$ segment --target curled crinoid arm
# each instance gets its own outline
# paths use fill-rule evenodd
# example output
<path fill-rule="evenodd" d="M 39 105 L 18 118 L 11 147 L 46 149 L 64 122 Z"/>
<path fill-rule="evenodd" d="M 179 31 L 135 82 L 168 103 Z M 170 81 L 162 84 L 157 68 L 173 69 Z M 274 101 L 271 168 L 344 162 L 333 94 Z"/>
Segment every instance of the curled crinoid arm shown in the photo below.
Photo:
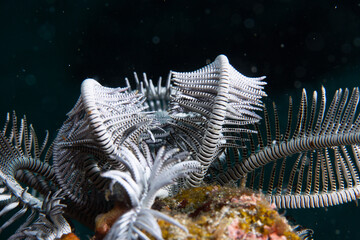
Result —
<path fill-rule="evenodd" d="M 36 198 L 31 196 L 27 191 L 27 189 L 22 190 L 19 195 L 20 188 L 14 183 L 10 181 L 3 181 L 1 186 L 2 190 L 1 196 L 5 201 L 2 202 L 3 206 L 0 212 L 0 219 L 6 219 L 4 223 L 0 227 L 0 237 L 8 233 L 4 233 L 4 230 L 10 228 L 14 228 L 14 226 L 17 226 L 19 230 L 31 224 L 34 219 L 36 213 L 40 211 L 41 206 L 42 202 Z M 19 228 L 19 224 L 23 218 L 27 213 L 29 216 L 25 222 L 23 222 Z"/>
<path fill-rule="evenodd" d="M 186 177 L 189 173 L 202 170 L 200 164 L 196 161 L 187 160 L 188 154 L 179 153 L 179 149 L 170 149 L 166 150 L 165 147 L 161 147 L 158 151 L 154 159 L 148 159 L 147 162 L 153 162 L 152 166 L 142 164 L 140 160 L 130 151 L 123 150 L 118 155 L 128 168 L 128 172 L 113 170 L 103 173 L 103 176 L 111 179 L 110 189 L 115 195 L 116 186 L 121 188 L 128 194 L 130 201 L 131 209 L 120 217 L 114 224 L 107 235 L 105 239 L 150 239 L 141 231 L 144 230 L 157 239 L 162 239 L 161 231 L 156 220 L 158 218 L 169 222 L 187 231 L 183 226 L 168 216 L 157 211 L 151 209 L 155 199 L 162 190 L 168 191 L 164 188 L 175 183 L 177 179 Z M 145 153 L 140 158 L 151 157 L 151 155 Z"/>
<path fill-rule="evenodd" d="M 248 184 L 251 188 L 265 192 L 269 198 L 273 202 L 280 208 L 311 208 L 337 205 L 358 199 L 360 195 L 360 182 L 359 178 L 360 170 L 360 113 L 358 105 L 360 92 L 358 88 L 354 88 L 352 92 L 347 89 L 340 89 L 336 91 L 333 98 L 328 107 L 326 105 L 326 97 L 324 86 L 321 91 L 320 100 L 317 91 L 313 92 L 312 97 L 308 99 L 307 92 L 303 90 L 296 119 L 293 121 L 292 98 L 289 102 L 288 122 L 282 133 L 280 129 L 280 123 L 275 104 L 273 106 L 273 111 L 264 110 L 264 124 L 260 126 L 254 125 L 258 132 L 250 137 L 248 148 L 253 150 L 255 145 L 259 145 L 259 149 L 250 151 L 249 155 L 244 154 L 237 162 L 217 177 L 218 182 L 223 184 L 229 181 L 237 180 L 249 173 Z"/>
<path fill-rule="evenodd" d="M 152 117 L 145 111 L 147 107 L 144 103 L 144 96 L 138 91 L 129 91 L 128 87 L 124 88 L 112 88 L 103 86 L 93 79 L 87 79 L 82 83 L 81 90 L 81 94 L 73 109 L 68 114 L 68 118 L 64 123 L 59 132 L 54 144 L 53 164 L 57 181 L 63 189 L 69 193 L 68 199 L 73 204 L 68 204 L 74 208 L 73 214 L 76 214 L 78 209 L 82 209 L 87 212 L 81 216 L 74 216 L 77 218 L 82 218 L 86 221 L 93 219 L 97 214 L 108 210 L 108 204 L 100 204 L 104 199 L 103 189 L 106 189 L 109 181 L 101 176 L 101 172 L 111 169 L 124 169 L 124 167 L 120 162 L 116 161 L 114 157 L 122 145 L 128 145 L 132 142 L 136 142 L 157 125 Z M 91 213 L 88 209 L 92 209 Z"/>
<path fill-rule="evenodd" d="M 44 158 L 43 155 L 48 137 L 46 137 L 44 143 L 40 146 L 35 131 L 32 126 L 28 127 L 27 122 L 25 117 L 20 120 L 20 126 L 18 126 L 18 121 L 14 112 L 10 121 L 9 113 L 2 132 L 0 132 L 0 205 L 1 209 L 0 214 L 0 218 L 7 220 L 0 226 L 0 236 L 3 236 L 4 230 L 11 226 L 18 226 L 22 219 L 29 214 L 27 220 L 17 229 L 21 229 L 27 226 L 33 221 L 34 215 L 41 211 L 42 201 L 38 196 L 55 187 L 49 185 L 49 182 L 54 180 L 54 172 Z M 24 190 L 23 184 L 27 186 Z M 31 193 L 27 190 L 31 189 Z"/>
<path fill-rule="evenodd" d="M 16 185 L 10 181 L 6 181 L 3 188 L 7 188 L 4 192 L 9 192 L 8 195 L 12 197 L 8 200 L 8 204 L 0 211 L 0 218 L 7 219 L 0 227 L 0 236 L 3 236 L 3 230 L 17 226 L 17 230 L 9 238 L 9 240 L 28 239 L 37 239 L 52 240 L 60 238 L 64 234 L 70 233 L 71 231 L 70 225 L 62 215 L 65 206 L 59 202 L 63 199 L 60 195 L 60 190 L 53 194 L 49 193 L 43 201 L 33 197 L 28 193 L 26 188 L 19 197 L 12 193 L 17 192 Z M 14 209 L 19 211 L 14 213 Z"/>
<path fill-rule="evenodd" d="M 46 132 L 46 137 L 40 147 L 36 133 L 32 125 L 28 126 L 26 117 L 20 120 L 20 126 L 18 126 L 18 119 L 14 111 L 11 118 L 11 125 L 9 122 L 10 115 L 8 113 L 6 122 L 2 132 L 0 132 L 0 180 L 5 181 L 10 181 L 16 184 L 20 178 L 25 184 L 26 184 L 42 193 L 49 192 L 50 188 L 46 182 L 54 180 L 54 173 L 47 161 L 49 150 L 51 153 L 51 147 L 47 152 L 45 151 L 48 139 L 48 132 Z M 16 185 L 19 189 L 19 195 L 24 189 L 18 184 Z"/>
<path fill-rule="evenodd" d="M 93 132 L 103 151 L 110 154 L 114 152 L 117 146 L 129 141 L 137 142 L 140 133 L 146 131 L 152 127 L 154 123 L 152 118 L 144 111 L 148 107 L 144 104 L 145 100 L 143 95 L 137 91 L 130 92 L 124 91 L 127 89 L 116 89 L 104 87 L 92 79 L 87 79 L 82 83 L 81 92 L 81 97 L 84 108 L 90 127 L 94 130 Z"/>
<path fill-rule="evenodd" d="M 203 165 L 203 171 L 199 173 L 192 173 L 187 181 L 189 186 L 198 186 L 204 178 L 208 168 L 215 159 L 217 159 L 222 152 L 227 147 L 240 147 L 237 141 L 239 133 L 254 132 L 243 126 L 259 122 L 260 116 L 254 112 L 261 110 L 262 105 L 261 98 L 266 95 L 263 90 L 265 82 L 263 81 L 264 77 L 254 78 L 245 77 L 231 66 L 226 56 L 221 55 L 216 58 L 214 62 L 198 70 L 191 72 L 171 72 L 171 81 L 172 85 L 170 115 L 173 119 L 173 125 L 178 135 L 182 136 L 185 142 L 190 142 L 189 146 L 194 147 L 196 159 Z"/>
<path fill-rule="evenodd" d="M 11 236 L 9 240 L 24 239 L 36 239 L 53 240 L 58 239 L 62 236 L 71 232 L 71 228 L 69 224 L 63 215 L 63 209 L 67 206 L 59 202 L 64 199 L 60 190 L 59 190 L 53 194 L 49 193 L 44 200 L 42 206 L 41 210 L 39 214 L 38 219 L 28 226 L 22 226 L 15 234 Z"/>

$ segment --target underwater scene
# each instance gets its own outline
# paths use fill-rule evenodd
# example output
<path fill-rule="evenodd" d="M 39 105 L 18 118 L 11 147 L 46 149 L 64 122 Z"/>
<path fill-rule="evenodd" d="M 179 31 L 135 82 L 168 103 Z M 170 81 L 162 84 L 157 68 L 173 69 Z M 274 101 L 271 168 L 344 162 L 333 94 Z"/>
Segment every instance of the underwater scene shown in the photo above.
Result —
<path fill-rule="evenodd" d="M 360 239 L 358 199 L 360 195 L 360 112 L 359 108 L 360 62 L 360 1 L 305 1 L 285 0 L 203 1 L 145 0 L 11 1 L 0 0 L 0 221 L 0 239 L 322 239 Z"/>

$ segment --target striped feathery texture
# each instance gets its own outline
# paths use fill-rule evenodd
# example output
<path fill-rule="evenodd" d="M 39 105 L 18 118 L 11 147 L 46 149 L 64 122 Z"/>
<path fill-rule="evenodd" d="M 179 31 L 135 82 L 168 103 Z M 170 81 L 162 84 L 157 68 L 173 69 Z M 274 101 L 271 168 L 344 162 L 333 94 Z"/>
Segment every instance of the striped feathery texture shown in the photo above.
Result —
<path fill-rule="evenodd" d="M 3 130 L 0 133 L 0 205 L 4 207 L 0 210 L 0 218 L 6 219 L 0 227 L 0 237 L 7 229 L 17 227 L 16 232 L 9 239 L 21 239 L 25 238 L 34 239 L 45 239 L 49 240 L 57 238 L 62 235 L 70 232 L 69 224 L 57 209 L 62 208 L 66 205 L 60 204 L 58 193 L 51 196 L 55 198 L 42 200 L 41 195 L 46 195 L 51 191 L 55 191 L 56 187 L 54 172 L 49 163 L 49 159 L 51 152 L 51 147 L 45 152 L 48 137 L 48 133 L 41 147 L 39 147 L 37 136 L 31 124 L 29 128 L 25 117 L 20 120 L 20 127 L 18 128 L 17 118 L 14 111 L 10 122 L 10 115 L 8 114 Z M 46 222 L 42 221 L 45 215 L 56 220 L 51 222 Z M 20 183 L 24 184 L 31 187 L 31 194 L 28 188 L 24 189 Z M 50 186 L 51 181 L 54 185 Z M 35 232 L 30 229 L 36 229 Z M 11 121 L 11 128 L 9 127 Z"/>
<path fill-rule="evenodd" d="M 134 73 L 134 77 L 137 91 L 144 96 L 146 100 L 144 104 L 154 120 L 155 120 L 156 126 L 151 128 L 151 132 L 150 138 L 143 134 L 141 137 L 150 145 L 154 148 L 158 148 L 166 144 L 169 145 L 169 141 L 173 141 L 173 139 L 170 140 L 171 136 L 171 127 L 169 124 L 169 119 L 168 109 L 170 100 L 171 84 L 171 75 L 170 73 L 164 87 L 162 84 L 162 78 L 160 77 L 156 85 L 154 83 L 152 79 L 148 79 L 146 74 L 144 72 L 142 81 L 139 79 L 136 73 Z M 127 85 L 130 86 L 129 80 L 126 78 Z M 184 149 L 185 151 L 188 149 Z"/>
<path fill-rule="evenodd" d="M 229 162 L 223 161 L 219 164 L 226 170 L 221 170 L 217 177 L 217 181 L 222 184 L 248 176 L 248 187 L 263 191 L 269 196 L 270 201 L 274 202 L 279 208 L 307 208 L 331 206 L 359 199 L 360 189 L 360 182 L 359 178 L 360 170 L 360 117 L 358 108 L 359 96 L 359 88 L 354 88 L 352 92 L 340 89 L 336 91 L 332 100 L 327 108 L 326 103 L 325 88 L 322 88 L 319 102 L 317 91 L 313 92 L 311 103 L 307 96 L 306 91 L 303 90 L 299 108 L 295 122 L 293 118 L 293 103 L 290 97 L 287 126 L 280 130 L 280 122 L 275 103 L 273 105 L 273 119 L 270 123 L 270 111 L 264 108 L 264 126 L 254 125 L 259 134 L 249 135 L 250 140 L 247 147 L 250 151 L 236 153 L 238 162 Z M 260 149 L 255 149 L 257 145 Z"/>
<path fill-rule="evenodd" d="M 270 109 L 261 102 L 266 95 L 264 91 L 264 77 L 254 78 L 245 77 L 231 66 L 226 56 L 220 55 L 211 64 L 192 72 L 179 72 L 171 71 L 164 85 L 161 77 L 156 84 L 144 74 L 142 80 L 135 74 L 135 88 L 125 78 L 126 86 L 117 88 L 104 87 L 93 79 L 87 79 L 82 83 L 80 97 L 58 132 L 54 142 L 47 147 L 48 137 L 40 145 L 33 127 L 28 125 L 25 116 L 19 123 L 14 112 L 11 119 L 9 114 L 0 135 L 0 238 L 9 226 L 16 226 L 16 232 L 12 233 L 10 239 L 55 239 L 71 231 L 67 218 L 72 218 L 93 229 L 96 217 L 112 210 L 121 203 L 126 212 L 116 220 L 105 239 L 146 239 L 151 238 L 144 231 L 156 239 L 162 239 L 162 234 L 156 219 L 162 219 L 186 231 L 184 227 L 170 217 L 152 209 L 155 198 L 176 194 L 182 188 L 214 183 L 223 184 L 235 183 L 264 193 L 280 208 L 305 208 L 330 206 L 358 199 L 360 195 L 360 140 L 359 89 L 338 89 L 330 105 L 326 104 L 325 87 L 321 91 L 321 97 L 315 92 L 310 100 L 303 90 L 297 115 L 294 121 L 293 101 L 290 97 L 286 128 L 282 123 L 282 116 L 277 110 L 275 103 Z"/>
<path fill-rule="evenodd" d="M 157 239 L 163 239 L 161 231 L 156 219 L 161 219 L 177 226 L 185 231 L 188 230 L 170 217 L 151 208 L 157 195 L 162 194 L 161 191 L 166 187 L 175 183 L 176 178 L 183 178 L 189 173 L 202 170 L 199 162 L 192 160 L 188 160 L 188 153 L 179 151 L 181 150 L 176 148 L 166 150 L 165 146 L 161 147 L 153 158 L 147 145 L 143 141 L 141 148 L 134 144 L 131 145 L 132 150 L 122 147 L 116 158 L 125 165 L 127 170 L 130 174 L 117 170 L 111 170 L 102 174 L 103 176 L 111 179 L 110 189 L 113 195 L 117 194 L 116 187 L 121 186 L 121 190 L 125 190 L 130 200 L 131 208 L 116 221 L 104 240 L 139 239 L 150 239 L 142 230 L 144 230 Z"/>
<path fill-rule="evenodd" d="M 143 104 L 146 99 L 143 95 L 138 93 L 138 91 L 125 91 L 129 88 L 117 89 L 109 88 L 101 86 L 99 83 L 92 79 L 87 79 L 82 83 L 81 90 L 81 97 L 85 112 L 89 116 L 87 116 L 90 127 L 94 130 L 94 134 L 98 143 L 103 151 L 109 154 L 113 153 L 117 147 L 125 144 L 130 141 L 137 142 L 140 134 L 149 130 L 156 125 L 146 112 L 144 111 L 147 107 Z"/>
<path fill-rule="evenodd" d="M 177 72 L 171 72 L 172 87 L 170 113 L 171 118 L 174 120 L 173 127 L 184 138 L 184 142 L 190 142 L 188 145 L 195 154 L 196 160 L 200 162 L 203 167 L 203 171 L 199 173 L 193 173 L 187 180 L 188 186 L 198 186 L 202 181 L 209 167 L 214 160 L 218 158 L 225 148 L 229 147 L 238 148 L 237 142 L 242 140 L 240 133 L 250 133 L 255 131 L 242 127 L 259 121 L 261 117 L 253 111 L 261 110 L 262 106 L 261 97 L 266 96 L 262 86 L 266 84 L 263 80 L 266 77 L 254 78 L 245 77 L 230 65 L 226 56 L 221 55 L 216 58 L 214 62 L 196 71 L 183 73 Z"/>
<path fill-rule="evenodd" d="M 26 239 L 38 239 L 49 240 L 60 239 L 63 235 L 71 232 L 71 228 L 69 224 L 63 215 L 63 209 L 67 206 L 59 202 L 64 199 L 61 193 L 62 190 L 58 190 L 52 195 L 49 193 L 46 197 L 43 202 L 42 207 L 37 220 L 33 222 L 30 226 L 24 226 L 11 236 L 8 240 Z"/>
<path fill-rule="evenodd" d="M 68 114 L 68 118 L 62 126 L 54 143 L 53 165 L 56 178 L 59 183 L 61 188 L 69 192 L 68 198 L 70 198 L 74 210 L 73 214 L 78 219 L 84 219 L 81 221 L 91 221 L 87 224 L 91 226 L 96 215 L 109 209 L 109 204 L 101 204 L 105 199 L 104 190 L 107 186 L 108 180 L 100 176 L 101 171 L 106 171 L 112 169 L 123 169 L 122 164 L 115 160 L 116 153 L 120 151 L 119 147 L 133 142 L 137 142 L 141 134 L 146 134 L 149 129 L 155 125 L 153 119 L 144 111 L 147 107 L 143 104 L 145 100 L 143 95 L 137 91 L 128 91 L 130 87 L 120 88 L 110 88 L 102 86 L 93 79 L 86 79 L 82 84 L 80 97 L 74 107 Z"/>

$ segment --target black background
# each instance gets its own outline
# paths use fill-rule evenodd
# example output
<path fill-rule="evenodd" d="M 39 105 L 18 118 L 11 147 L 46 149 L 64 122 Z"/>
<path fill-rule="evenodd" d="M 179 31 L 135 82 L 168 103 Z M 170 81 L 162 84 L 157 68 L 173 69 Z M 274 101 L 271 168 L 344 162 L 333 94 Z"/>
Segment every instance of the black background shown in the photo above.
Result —
<path fill-rule="evenodd" d="M 116 0 L 102 1 L 58 1 L 54 0 L 40 1 L 14 1 L 0 0 L 0 108 L 3 116 L 14 108 L 19 116 L 26 114 L 41 137 L 47 128 L 54 137 L 65 118 L 65 114 L 71 109 L 78 97 L 82 80 L 90 76 L 107 86 L 123 86 L 125 77 L 132 77 L 133 72 L 146 72 L 150 78 L 166 77 L 169 70 L 191 71 L 203 66 L 220 54 L 226 54 L 234 67 L 247 76 L 267 76 L 266 91 L 270 99 L 282 102 L 289 94 L 299 96 L 302 88 L 306 87 L 308 91 L 317 90 L 324 84 L 330 97 L 336 88 L 359 86 L 360 66 L 360 1 L 297 1 L 293 0 L 261 1 L 257 0 L 229 1 L 214 0 L 202 1 L 187 0 L 177 1 L 167 0 L 131 1 Z M 315 230 L 316 239 L 360 239 L 360 233 L 357 221 L 360 211 L 353 202 L 347 205 L 317 210 L 287 210 L 286 214 L 295 218 L 298 224 L 304 225 Z"/>

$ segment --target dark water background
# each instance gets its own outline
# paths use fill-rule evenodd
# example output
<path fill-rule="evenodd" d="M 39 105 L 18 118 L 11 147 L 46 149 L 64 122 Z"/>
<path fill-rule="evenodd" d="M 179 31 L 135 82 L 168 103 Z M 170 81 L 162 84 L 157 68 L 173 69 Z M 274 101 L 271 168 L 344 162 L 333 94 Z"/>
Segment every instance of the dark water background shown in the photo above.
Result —
<path fill-rule="evenodd" d="M 232 65 L 246 76 L 257 76 L 266 75 L 268 84 L 266 90 L 271 100 L 280 100 L 280 106 L 289 94 L 300 96 L 301 88 L 306 87 L 308 91 L 319 90 L 321 85 L 326 86 L 329 98 L 335 89 L 358 86 L 360 73 L 360 1 L 332 1 L 328 0 L 306 1 L 285 0 L 271 1 L 248 0 L 238 1 L 210 0 L 204 1 L 184 0 L 180 1 L 164 0 L 141 1 L 123 0 L 96 1 L 92 0 L 63 1 L 49 0 L 16 1 L 0 0 L 0 108 L 2 116 L 15 109 L 18 115 L 26 114 L 29 121 L 33 123 L 40 137 L 44 135 L 44 130 L 49 129 L 53 137 L 65 118 L 65 114 L 71 109 L 78 97 L 82 80 L 91 76 L 107 86 L 124 86 L 124 77 L 132 77 L 132 71 L 146 72 L 150 78 L 166 77 L 169 70 L 184 71 L 195 70 L 222 53 L 228 56 Z M 298 223 L 314 230 L 316 239 L 360 239 L 359 221 L 360 209 L 353 203 L 327 209 L 295 210 L 287 211 Z"/>

